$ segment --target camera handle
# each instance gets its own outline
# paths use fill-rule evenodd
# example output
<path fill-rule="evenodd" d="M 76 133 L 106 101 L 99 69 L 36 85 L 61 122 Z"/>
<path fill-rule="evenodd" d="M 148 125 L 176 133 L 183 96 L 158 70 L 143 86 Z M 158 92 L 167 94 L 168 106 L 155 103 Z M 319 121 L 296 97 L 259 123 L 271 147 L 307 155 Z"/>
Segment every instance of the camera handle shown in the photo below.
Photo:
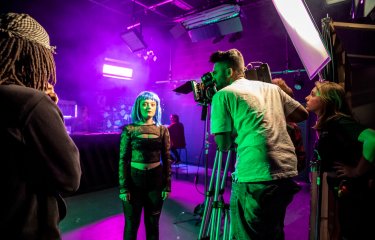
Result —
<path fill-rule="evenodd" d="M 216 152 L 214 164 L 212 170 L 209 186 L 208 190 L 206 191 L 205 198 L 204 210 L 200 229 L 198 237 L 198 240 L 210 239 L 213 240 L 218 240 L 220 239 L 225 240 L 229 239 L 231 232 L 229 221 L 229 204 L 225 204 L 223 196 L 225 188 L 226 179 L 229 167 L 231 156 L 231 151 L 228 152 L 223 173 L 222 172 L 222 163 L 223 165 L 222 157 L 223 159 L 222 151 L 217 150 Z M 221 232 L 221 227 L 223 223 L 223 227 L 222 238 L 220 238 Z M 224 221 L 221 220 L 224 216 Z"/>

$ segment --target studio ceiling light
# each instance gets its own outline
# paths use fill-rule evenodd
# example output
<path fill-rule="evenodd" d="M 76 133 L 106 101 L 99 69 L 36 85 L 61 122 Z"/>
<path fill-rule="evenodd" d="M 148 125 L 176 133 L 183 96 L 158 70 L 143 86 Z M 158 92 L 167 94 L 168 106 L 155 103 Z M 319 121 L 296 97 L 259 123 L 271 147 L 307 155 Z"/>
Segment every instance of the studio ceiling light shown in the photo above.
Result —
<path fill-rule="evenodd" d="M 240 8 L 238 5 L 228 4 L 224 4 L 217 7 L 213 8 L 197 13 L 189 15 L 183 18 L 178 20 L 185 29 L 193 42 L 197 42 L 203 40 L 211 38 L 219 38 L 222 36 L 234 33 L 243 31 L 240 15 Z"/>
<path fill-rule="evenodd" d="M 240 12 L 240 7 L 237 5 L 228 4 L 224 4 L 224 5 L 219 6 L 205 11 L 194 14 L 183 19 L 181 23 L 185 28 L 185 29 L 189 30 L 211 24 L 227 20 L 239 16 Z"/>
<path fill-rule="evenodd" d="M 133 74 L 133 69 L 129 67 L 127 63 L 120 60 L 113 59 L 109 58 L 105 58 L 105 61 L 103 65 L 102 72 L 104 77 L 108 77 L 113 78 L 128 80 L 132 80 Z"/>
<path fill-rule="evenodd" d="M 132 28 L 121 34 L 121 37 L 124 41 L 132 53 L 148 48 L 147 47 L 147 46 L 143 40 L 142 36 L 134 28 Z"/>

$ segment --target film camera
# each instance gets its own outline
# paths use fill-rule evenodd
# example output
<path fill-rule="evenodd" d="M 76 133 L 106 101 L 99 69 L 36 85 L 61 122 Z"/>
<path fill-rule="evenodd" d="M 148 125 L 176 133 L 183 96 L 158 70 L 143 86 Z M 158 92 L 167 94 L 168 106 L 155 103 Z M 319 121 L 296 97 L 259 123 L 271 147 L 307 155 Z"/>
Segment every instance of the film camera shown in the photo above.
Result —
<path fill-rule="evenodd" d="M 186 94 L 192 92 L 193 92 L 194 96 L 194 100 L 203 106 L 202 111 L 201 119 L 206 121 L 207 110 L 208 104 L 211 103 L 213 96 L 217 91 L 217 89 L 211 72 L 209 72 L 204 74 L 201 78 L 201 83 L 199 83 L 194 80 L 187 81 L 182 85 L 173 90 L 174 92 L 179 93 Z"/>
<path fill-rule="evenodd" d="M 194 80 L 191 80 L 173 90 L 178 93 L 186 94 L 193 91 L 195 101 L 204 106 L 211 103 L 213 97 L 217 90 L 215 82 L 213 81 L 213 77 L 211 72 L 206 72 L 201 78 L 201 84 Z M 269 66 L 267 63 L 257 62 L 250 62 L 247 66 L 245 73 L 245 78 L 251 80 L 255 80 L 270 83 L 272 78 Z"/>
<path fill-rule="evenodd" d="M 194 95 L 195 101 L 199 103 L 204 105 L 212 102 L 213 95 L 217 92 L 217 89 L 215 83 L 213 80 L 212 74 L 213 73 L 209 72 L 204 74 L 201 78 L 202 83 L 198 83 L 194 80 L 190 81 Z M 267 63 L 255 62 L 250 62 L 247 66 L 245 73 L 245 78 L 251 80 L 263 81 L 264 82 L 271 83 L 272 78 L 269 66 Z M 258 63 L 260 65 L 254 65 Z"/>
<path fill-rule="evenodd" d="M 211 72 L 209 72 L 204 74 L 201 78 L 202 83 L 198 83 L 194 80 L 190 81 L 192 89 L 194 96 L 194 100 L 199 103 L 203 105 L 205 105 L 209 103 L 211 103 L 213 96 L 217 91 L 215 83 L 213 80 L 213 77 Z"/>

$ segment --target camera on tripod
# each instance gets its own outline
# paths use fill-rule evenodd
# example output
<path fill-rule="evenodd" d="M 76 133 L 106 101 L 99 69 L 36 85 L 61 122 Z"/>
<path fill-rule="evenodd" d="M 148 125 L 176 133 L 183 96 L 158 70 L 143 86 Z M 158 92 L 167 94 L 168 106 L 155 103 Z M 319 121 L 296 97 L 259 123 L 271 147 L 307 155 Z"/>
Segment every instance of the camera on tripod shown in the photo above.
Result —
<path fill-rule="evenodd" d="M 211 103 L 213 97 L 217 90 L 215 83 L 213 80 L 213 77 L 211 72 L 209 72 L 204 74 L 201 78 L 202 83 L 199 83 L 193 80 L 191 81 L 191 85 L 194 96 L 194 100 L 200 104 L 202 105 L 206 105 L 210 103 Z"/>
<path fill-rule="evenodd" d="M 198 81 L 192 80 L 188 81 L 182 85 L 173 90 L 178 93 L 188 94 L 192 91 L 194 95 L 194 100 L 201 105 L 206 106 L 212 102 L 212 99 L 217 90 L 215 82 L 213 81 L 213 77 L 211 72 L 206 72 L 201 78 L 201 83 L 196 82 Z M 272 83 L 272 78 L 269 66 L 267 63 L 257 62 L 250 62 L 246 67 L 245 74 L 245 78 L 251 80 L 264 81 L 262 82 Z"/>

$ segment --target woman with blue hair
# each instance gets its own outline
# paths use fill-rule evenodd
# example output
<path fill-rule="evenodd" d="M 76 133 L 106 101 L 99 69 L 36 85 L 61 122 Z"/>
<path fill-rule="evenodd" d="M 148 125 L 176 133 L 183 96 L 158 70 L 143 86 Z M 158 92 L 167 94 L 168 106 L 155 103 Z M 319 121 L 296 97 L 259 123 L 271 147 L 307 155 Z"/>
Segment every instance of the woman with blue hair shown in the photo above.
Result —
<path fill-rule="evenodd" d="M 124 240 L 136 240 L 141 217 L 142 209 L 144 210 L 144 221 L 146 232 L 146 239 L 150 240 L 159 239 L 159 220 L 164 200 L 167 198 L 171 190 L 170 145 L 170 139 L 168 130 L 165 126 L 161 125 L 161 110 L 159 97 L 154 92 L 144 91 L 139 94 L 135 101 L 132 111 L 132 123 L 124 127 L 121 135 L 119 169 L 119 173 L 120 199 L 122 200 L 125 218 Z"/>

